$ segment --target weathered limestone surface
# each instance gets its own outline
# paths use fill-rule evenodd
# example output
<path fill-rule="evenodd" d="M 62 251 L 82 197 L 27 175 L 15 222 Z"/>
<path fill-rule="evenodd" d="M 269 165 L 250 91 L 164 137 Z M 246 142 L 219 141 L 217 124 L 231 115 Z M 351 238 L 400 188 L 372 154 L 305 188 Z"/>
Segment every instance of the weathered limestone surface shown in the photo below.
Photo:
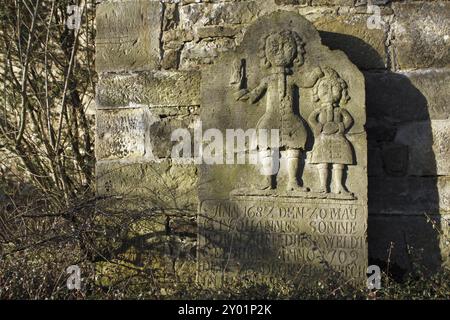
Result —
<path fill-rule="evenodd" d="M 393 3 L 392 5 L 396 18 L 393 25 L 394 35 L 394 45 L 397 62 L 399 68 L 404 69 L 430 68 L 448 67 L 450 63 L 450 27 L 448 22 L 450 18 L 450 3 L 446 1 L 434 2 L 428 2 Z"/>
<path fill-rule="evenodd" d="M 199 278 L 205 285 L 214 286 L 224 284 L 236 277 L 250 277 L 268 283 L 282 279 L 297 281 L 310 285 L 335 273 L 359 285 L 363 285 L 367 266 L 367 246 L 366 241 L 367 219 L 367 147 L 365 131 L 365 100 L 364 77 L 341 51 L 332 51 L 321 44 L 319 34 L 311 23 L 298 14 L 280 11 L 261 18 L 248 28 L 241 45 L 235 50 L 225 54 L 211 67 L 202 72 L 202 97 L 200 113 L 204 130 L 219 129 L 225 137 L 227 129 L 254 129 L 259 133 L 267 129 L 279 129 L 281 154 L 280 169 L 263 176 L 258 169 L 266 169 L 265 141 L 257 140 L 258 153 L 262 160 L 254 165 L 232 164 L 201 165 L 200 170 L 199 195 L 201 202 L 199 220 Z M 240 146 L 235 154 L 250 153 L 253 148 Z M 279 153 L 273 145 L 268 151 Z M 331 185 L 326 177 L 333 181 Z"/>
<path fill-rule="evenodd" d="M 397 73 L 386 72 L 378 73 L 365 72 L 368 110 L 368 116 L 393 123 L 416 121 L 441 120 L 450 119 L 450 105 L 447 103 L 450 99 L 450 71 L 445 69 L 439 70 L 431 70 Z"/>
<path fill-rule="evenodd" d="M 137 1 L 104 1 L 98 5 L 96 21 L 97 27 L 96 50 L 96 67 L 98 72 L 117 71 L 125 71 L 148 70 L 156 69 L 159 65 L 161 56 L 159 39 L 161 32 L 161 18 L 162 4 L 158 1 L 135 0 Z"/>
<path fill-rule="evenodd" d="M 252 22 L 262 12 L 264 5 L 259 1 L 229 1 L 231 2 L 213 3 L 193 3 L 181 7 L 180 12 L 180 26 L 185 29 L 189 29 L 195 26 L 216 25 L 223 23 L 232 24 L 247 24 Z"/>
<path fill-rule="evenodd" d="M 132 189 L 142 177 L 138 172 L 152 177 L 151 170 L 171 172 L 177 182 L 195 184 L 199 170 L 172 163 L 170 152 L 174 144 L 170 139 L 170 132 L 181 127 L 192 131 L 203 105 L 200 98 L 200 78 L 205 66 L 215 63 L 223 53 L 237 48 L 243 41 L 244 32 L 260 17 L 280 9 L 300 13 L 319 30 L 324 45 L 344 52 L 357 67 L 363 70 L 366 82 L 368 154 L 357 150 L 355 157 L 363 163 L 368 160 L 369 186 L 369 251 L 371 257 L 385 263 L 390 241 L 395 242 L 390 261 L 405 270 L 411 268 L 411 257 L 406 254 L 405 247 L 421 250 L 425 262 L 432 266 L 449 264 L 448 224 L 440 223 L 435 230 L 423 217 L 425 213 L 440 221 L 449 215 L 448 123 L 450 115 L 449 104 L 450 94 L 448 1 L 404 1 L 372 0 L 371 4 L 379 6 L 382 22 L 379 27 L 368 28 L 368 19 L 374 17 L 368 9 L 366 0 L 348 1 L 310 0 L 200 1 L 106 0 L 98 4 L 96 62 L 99 79 L 97 86 L 97 135 L 96 148 L 98 172 L 111 171 L 109 189 L 118 196 Z M 224 184 L 211 187 L 215 194 L 228 197 L 237 180 L 241 186 L 250 183 L 260 174 L 252 166 L 242 165 L 241 169 L 228 173 L 225 180 L 220 166 L 215 166 L 218 173 L 212 172 Z M 243 104 L 234 120 L 253 127 L 259 119 L 256 105 Z M 318 182 L 317 169 L 307 163 L 301 173 L 306 186 L 316 188 Z M 365 169 L 351 164 L 348 168 L 346 186 L 352 191 L 356 187 L 351 178 L 364 173 Z M 279 181 L 281 186 L 288 184 L 288 161 L 282 159 Z M 134 202 L 145 207 L 150 201 L 144 187 Z M 166 190 L 153 181 L 160 181 L 155 177 L 144 181 L 145 187 Z M 365 136 L 346 135 L 353 146 L 365 141 Z M 308 141 L 304 158 L 311 159 L 312 142 Z M 99 177 L 98 195 L 105 194 L 104 181 Z M 174 198 L 184 197 L 184 190 L 175 188 Z M 121 163 L 130 167 L 115 171 L 108 170 Z M 199 202 L 194 196 L 189 202 L 195 209 Z M 310 101 L 307 90 L 301 90 L 305 96 L 301 101 Z M 254 172 L 250 179 L 239 170 Z M 230 74 L 231 63 L 223 73 Z M 303 112 L 310 113 L 307 105 Z"/>
<path fill-rule="evenodd" d="M 147 120 L 144 114 L 144 109 L 140 108 L 125 109 L 109 111 L 102 111 L 98 110 L 97 115 L 97 127 L 96 134 L 98 145 L 96 149 L 96 159 L 105 159 L 135 157 L 141 157 L 145 156 L 145 145 Z"/>
<path fill-rule="evenodd" d="M 369 171 L 372 176 L 381 176 L 385 175 L 396 176 L 442 176 L 449 175 L 449 163 L 448 165 L 449 153 L 450 129 L 448 120 L 415 121 L 384 127 L 382 121 L 378 120 L 370 123 L 373 128 L 369 128 L 370 134 L 377 137 L 381 140 L 387 140 L 383 142 L 374 142 L 370 152 Z"/>
<path fill-rule="evenodd" d="M 312 5 L 334 5 L 341 6 L 341 5 L 345 6 L 349 6 L 353 5 L 354 1 L 352 0 L 312 0 Z"/>
<path fill-rule="evenodd" d="M 394 142 L 407 146 L 409 150 L 408 169 L 409 175 L 420 176 L 439 176 L 450 175 L 450 120 L 432 120 L 434 121 L 414 122 L 399 126 Z"/>
<path fill-rule="evenodd" d="M 211 64 L 218 57 L 220 53 L 225 52 L 235 47 L 235 44 L 233 40 L 225 38 L 222 38 L 215 41 L 203 40 L 199 42 L 192 42 L 185 45 L 183 50 L 180 56 L 180 69 L 184 70 L 195 69 L 200 65 L 204 65 Z"/>
<path fill-rule="evenodd" d="M 422 215 L 426 214 L 435 215 L 440 213 L 443 214 L 450 212 L 450 181 L 449 177 L 408 177 L 404 178 L 380 177 L 370 179 L 370 185 L 371 191 L 369 201 L 369 208 L 370 212 L 376 214 L 391 215 Z"/>
<path fill-rule="evenodd" d="M 129 75 L 119 75 L 111 74 L 101 77 L 97 86 L 97 104 L 98 108 L 128 107 L 131 104 L 140 104 L 152 106 L 191 106 L 200 104 L 200 73 L 196 71 L 179 72 L 165 71 L 160 71 L 156 72 L 151 72 L 137 73 Z"/>
<path fill-rule="evenodd" d="M 197 182 L 196 171 L 196 167 L 192 165 L 171 164 L 169 160 L 157 163 L 146 162 L 108 161 L 101 161 L 97 163 L 97 189 L 98 193 L 104 196 L 120 196 L 120 204 L 126 208 L 130 208 L 135 211 L 146 210 L 153 208 L 159 210 L 163 208 L 168 211 L 178 212 L 185 210 L 192 213 L 196 210 L 198 201 L 196 186 Z"/>
<path fill-rule="evenodd" d="M 332 49 L 338 49 L 344 51 L 355 65 L 363 69 L 384 69 L 386 64 L 386 56 L 385 43 L 387 35 L 384 27 L 377 29 L 369 29 L 367 26 L 370 15 L 366 14 L 359 14 L 352 13 L 340 16 L 324 16 L 314 21 L 315 26 L 321 33 L 322 42 Z"/>
<path fill-rule="evenodd" d="M 172 134 L 176 129 L 183 128 L 187 128 L 192 132 L 198 119 L 197 108 L 193 106 L 188 108 L 184 107 L 149 107 L 145 105 L 135 105 L 131 108 L 99 109 L 97 113 L 97 140 L 98 146 L 96 150 L 96 156 L 97 160 L 118 160 L 122 159 L 133 160 L 143 160 L 156 162 L 162 159 L 166 159 L 170 158 L 173 147 L 177 144 L 176 140 L 172 141 Z"/>

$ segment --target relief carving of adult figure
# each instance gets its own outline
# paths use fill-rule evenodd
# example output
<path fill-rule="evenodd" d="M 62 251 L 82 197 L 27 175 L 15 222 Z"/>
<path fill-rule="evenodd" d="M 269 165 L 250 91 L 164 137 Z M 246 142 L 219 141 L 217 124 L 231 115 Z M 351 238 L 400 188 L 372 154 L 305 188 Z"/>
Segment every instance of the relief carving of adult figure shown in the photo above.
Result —
<path fill-rule="evenodd" d="M 328 67 L 323 68 L 324 76 L 318 80 L 313 89 L 313 96 L 314 102 L 318 103 L 318 108 L 312 112 L 308 119 L 315 137 L 315 141 L 312 152 L 310 163 L 318 165 L 319 176 L 320 180 L 320 188 L 317 192 L 326 193 L 330 192 L 328 184 L 329 167 L 332 166 L 332 174 L 333 182 L 335 187 L 334 191 L 338 194 L 350 194 L 346 188 L 343 181 L 343 177 L 344 171 L 347 165 L 351 165 L 354 161 L 351 143 L 347 140 L 345 133 L 353 124 L 354 120 L 349 112 L 340 106 L 347 103 L 349 99 L 346 82 L 340 77 L 336 71 Z"/>
<path fill-rule="evenodd" d="M 263 68 L 268 69 L 268 75 L 252 90 L 240 87 L 235 99 L 242 101 L 250 101 L 253 105 L 266 95 L 266 113 L 261 117 L 256 126 L 258 138 L 258 150 L 260 162 L 265 173 L 265 179 L 259 189 L 274 189 L 273 181 L 277 174 L 274 170 L 274 159 L 279 159 L 278 153 L 274 158 L 275 152 L 281 152 L 287 158 L 288 170 L 288 191 L 298 190 L 303 191 L 308 191 L 308 189 L 300 186 L 297 178 L 300 157 L 305 148 L 307 137 L 307 132 L 301 117 L 294 112 L 295 101 L 295 92 L 296 88 L 312 87 L 322 74 L 319 67 L 306 74 L 302 74 L 295 82 L 293 75 L 293 68 L 303 66 L 305 62 L 304 56 L 305 52 L 304 43 L 297 33 L 289 30 L 285 30 L 278 32 L 272 32 L 262 39 L 260 43 L 259 54 Z M 279 129 L 279 150 L 275 150 L 268 141 L 272 141 L 270 134 L 272 129 Z M 260 139 L 260 131 L 267 133 L 268 139 Z"/>

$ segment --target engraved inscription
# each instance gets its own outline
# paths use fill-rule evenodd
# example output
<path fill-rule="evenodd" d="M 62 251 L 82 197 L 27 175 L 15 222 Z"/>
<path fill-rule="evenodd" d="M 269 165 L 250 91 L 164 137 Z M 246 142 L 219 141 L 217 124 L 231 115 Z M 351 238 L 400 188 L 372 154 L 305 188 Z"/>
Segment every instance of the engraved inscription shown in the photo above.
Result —
<path fill-rule="evenodd" d="M 242 276 L 250 272 L 281 277 L 292 276 L 302 270 L 296 277 L 300 280 L 314 276 L 320 278 L 327 269 L 358 279 L 364 276 L 363 268 L 357 268 L 358 265 L 364 265 L 364 261 L 367 257 L 366 248 L 366 224 L 359 219 L 366 215 L 365 207 L 357 204 L 341 204 L 329 201 L 321 204 L 309 203 L 296 204 L 298 203 L 264 201 L 256 203 L 245 200 L 241 201 L 203 201 L 199 217 L 200 240 L 199 245 L 200 273 L 211 270 L 207 267 L 217 265 L 225 273 L 231 272 Z"/>

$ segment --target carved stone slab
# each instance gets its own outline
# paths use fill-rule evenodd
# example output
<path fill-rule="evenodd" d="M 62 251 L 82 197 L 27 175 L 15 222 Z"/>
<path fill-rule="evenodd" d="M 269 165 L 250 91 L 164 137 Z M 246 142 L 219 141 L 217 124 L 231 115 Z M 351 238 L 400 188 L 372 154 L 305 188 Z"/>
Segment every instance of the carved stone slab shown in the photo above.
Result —
<path fill-rule="evenodd" d="M 201 226 L 199 241 L 199 279 L 204 286 L 216 286 L 237 276 L 243 276 L 247 279 L 265 283 L 276 282 L 283 279 L 309 284 L 323 280 L 324 273 L 331 274 L 340 273 L 342 277 L 356 283 L 365 277 L 367 265 L 365 223 L 359 221 L 360 217 L 367 215 L 367 209 L 363 204 L 336 200 L 315 200 L 292 197 L 280 199 L 248 196 L 235 198 L 231 201 L 206 200 L 201 205 L 199 222 Z"/>
<path fill-rule="evenodd" d="M 219 286 L 238 278 L 270 283 L 281 279 L 313 285 L 328 277 L 341 277 L 360 286 L 366 283 L 367 255 L 367 143 L 364 126 L 366 118 L 364 77 L 341 51 L 333 51 L 322 45 L 320 37 L 313 25 L 297 13 L 280 11 L 261 18 L 248 28 L 241 45 L 235 51 L 226 53 L 213 65 L 202 74 L 200 115 L 204 132 L 220 132 L 225 140 L 220 143 L 215 139 L 203 139 L 203 155 L 214 154 L 214 160 L 200 166 L 199 196 L 201 203 L 199 212 L 198 280 L 209 286 Z"/>

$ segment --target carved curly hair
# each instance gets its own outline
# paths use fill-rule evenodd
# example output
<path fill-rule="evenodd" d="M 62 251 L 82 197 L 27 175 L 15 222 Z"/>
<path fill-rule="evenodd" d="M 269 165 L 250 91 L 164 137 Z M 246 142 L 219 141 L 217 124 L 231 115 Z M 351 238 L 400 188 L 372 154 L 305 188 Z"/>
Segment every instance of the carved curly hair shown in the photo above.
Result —
<path fill-rule="evenodd" d="M 284 31 L 274 32 L 268 34 L 260 40 L 258 57 L 262 58 L 261 59 L 261 65 L 266 68 L 270 68 L 272 65 L 268 60 L 266 54 L 266 47 L 268 38 L 274 34 L 278 34 L 282 36 L 286 36 L 290 38 L 295 42 L 297 49 L 296 58 L 295 56 L 294 64 L 299 66 L 303 65 L 304 61 L 305 48 L 305 44 L 299 34 L 293 31 L 287 30 L 282 30 Z"/>
<path fill-rule="evenodd" d="M 317 102 L 320 100 L 318 95 L 318 91 L 320 86 L 322 82 L 327 81 L 331 82 L 335 85 L 339 86 L 341 90 L 342 94 L 341 99 L 339 103 L 343 105 L 347 104 L 347 103 L 351 98 L 348 93 L 348 86 L 346 82 L 339 75 L 336 71 L 329 67 L 323 67 L 322 70 L 324 75 L 317 81 L 313 89 L 313 102 Z"/>

